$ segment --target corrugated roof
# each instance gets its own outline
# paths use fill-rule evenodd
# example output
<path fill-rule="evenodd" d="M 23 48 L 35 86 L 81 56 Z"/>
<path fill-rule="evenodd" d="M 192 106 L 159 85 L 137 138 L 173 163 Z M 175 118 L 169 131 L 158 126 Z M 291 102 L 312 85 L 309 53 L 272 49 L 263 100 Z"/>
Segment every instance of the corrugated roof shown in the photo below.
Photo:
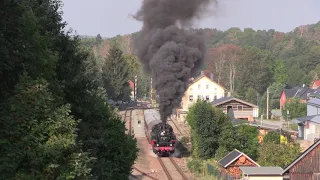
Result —
<path fill-rule="evenodd" d="M 245 166 L 241 166 L 240 169 L 243 173 L 245 175 L 250 175 L 248 176 L 253 175 L 254 177 L 254 175 L 258 176 L 256 175 L 282 175 L 282 173 L 283 169 L 280 167 L 261 167 Z"/>
<path fill-rule="evenodd" d="M 233 100 L 240 102 L 253 107 L 257 107 L 259 106 L 250 103 L 243 100 L 238 99 L 231 96 L 227 96 L 220 98 L 213 101 L 212 104 L 212 105 L 216 106 L 230 101 Z"/>
<path fill-rule="evenodd" d="M 316 106 L 320 106 L 320 99 L 316 98 L 311 98 L 311 99 L 307 101 L 307 105 L 308 104 Z"/>
<path fill-rule="evenodd" d="M 312 89 L 308 87 L 293 87 L 295 88 L 288 89 L 284 89 L 284 92 L 287 98 L 292 98 L 294 97 L 304 99 L 308 99 L 309 97 L 316 96 L 320 96 L 320 88 L 314 89 Z"/>
<path fill-rule="evenodd" d="M 234 161 L 239 157 L 243 154 L 242 153 L 236 149 L 235 149 L 219 161 L 219 164 L 224 167 L 225 167 Z"/>
<path fill-rule="evenodd" d="M 219 164 L 223 167 L 225 168 L 240 157 L 241 156 L 243 155 L 255 164 L 260 167 L 260 165 L 258 164 L 253 160 L 245 154 L 236 149 L 235 149 L 232 151 L 219 161 Z"/>
<path fill-rule="evenodd" d="M 228 100 L 232 100 L 233 97 L 229 96 L 225 96 L 225 97 L 220 98 L 213 101 L 212 104 L 215 105 L 225 102 L 230 101 Z"/>
<path fill-rule="evenodd" d="M 306 121 L 314 122 L 315 123 L 320 124 L 320 115 L 314 115 L 312 116 L 308 116 L 296 118 L 293 122 L 298 123 L 304 123 Z"/>
<path fill-rule="evenodd" d="M 312 115 L 314 116 L 308 116 L 296 118 L 297 121 L 302 122 L 308 121 L 315 117 L 317 115 Z"/>

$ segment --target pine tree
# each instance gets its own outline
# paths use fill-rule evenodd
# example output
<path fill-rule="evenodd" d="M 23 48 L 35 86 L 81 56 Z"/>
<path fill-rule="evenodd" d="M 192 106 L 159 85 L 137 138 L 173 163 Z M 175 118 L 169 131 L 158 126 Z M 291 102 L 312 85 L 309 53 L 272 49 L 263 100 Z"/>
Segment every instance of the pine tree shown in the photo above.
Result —
<path fill-rule="evenodd" d="M 130 89 L 128 81 L 129 72 L 128 65 L 123 56 L 123 52 L 120 49 L 120 48 L 115 45 L 113 46 L 112 46 L 109 52 L 109 56 L 107 56 L 105 63 L 103 67 L 103 80 L 104 86 L 107 91 L 108 97 L 112 98 L 114 100 L 128 100 L 130 95 Z"/>

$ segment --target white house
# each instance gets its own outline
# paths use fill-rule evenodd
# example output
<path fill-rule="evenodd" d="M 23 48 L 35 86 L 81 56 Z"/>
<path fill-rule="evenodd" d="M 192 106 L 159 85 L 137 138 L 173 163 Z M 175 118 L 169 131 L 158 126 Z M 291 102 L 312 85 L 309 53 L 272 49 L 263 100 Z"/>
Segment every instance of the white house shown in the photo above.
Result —
<path fill-rule="evenodd" d="M 191 105 L 199 99 L 207 100 L 208 102 L 212 102 L 212 101 L 220 98 L 225 96 L 225 91 L 224 87 L 223 87 L 214 81 L 213 82 L 213 77 L 212 73 L 209 78 L 203 74 L 203 71 L 200 76 L 195 79 L 191 81 L 182 99 L 181 106 L 180 108 L 176 109 L 176 113 L 177 119 L 181 121 L 185 121 L 188 109 Z"/>
<path fill-rule="evenodd" d="M 296 119 L 295 122 L 298 123 L 299 135 L 299 137 L 305 139 L 303 140 L 311 141 L 315 141 L 315 139 L 320 137 L 320 99 L 316 98 L 313 98 L 308 101 L 307 102 L 307 116 L 299 118 Z"/>

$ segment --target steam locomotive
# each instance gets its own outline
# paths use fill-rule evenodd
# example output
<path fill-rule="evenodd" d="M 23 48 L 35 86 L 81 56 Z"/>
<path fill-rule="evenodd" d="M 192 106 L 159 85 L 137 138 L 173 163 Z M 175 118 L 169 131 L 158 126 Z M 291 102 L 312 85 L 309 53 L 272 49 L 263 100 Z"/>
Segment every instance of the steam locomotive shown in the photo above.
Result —
<path fill-rule="evenodd" d="M 153 152 L 159 156 L 164 156 L 172 154 L 175 152 L 176 137 L 171 126 L 167 123 L 163 124 L 161 120 L 160 115 L 156 110 L 152 109 L 149 109 L 144 111 L 145 119 L 145 130 L 148 141 L 152 148 Z"/>

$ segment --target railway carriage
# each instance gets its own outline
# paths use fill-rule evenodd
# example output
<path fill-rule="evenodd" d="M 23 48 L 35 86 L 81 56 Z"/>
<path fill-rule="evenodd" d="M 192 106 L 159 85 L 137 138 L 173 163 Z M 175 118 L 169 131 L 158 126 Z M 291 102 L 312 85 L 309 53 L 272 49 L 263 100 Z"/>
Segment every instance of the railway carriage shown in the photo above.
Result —
<path fill-rule="evenodd" d="M 175 152 L 176 137 L 171 126 L 168 124 L 163 125 L 162 121 L 161 120 L 160 115 L 156 110 L 152 109 L 149 109 L 144 111 L 145 119 L 145 130 L 148 141 L 150 144 L 154 153 L 160 156 L 165 155 L 169 155 Z"/>

